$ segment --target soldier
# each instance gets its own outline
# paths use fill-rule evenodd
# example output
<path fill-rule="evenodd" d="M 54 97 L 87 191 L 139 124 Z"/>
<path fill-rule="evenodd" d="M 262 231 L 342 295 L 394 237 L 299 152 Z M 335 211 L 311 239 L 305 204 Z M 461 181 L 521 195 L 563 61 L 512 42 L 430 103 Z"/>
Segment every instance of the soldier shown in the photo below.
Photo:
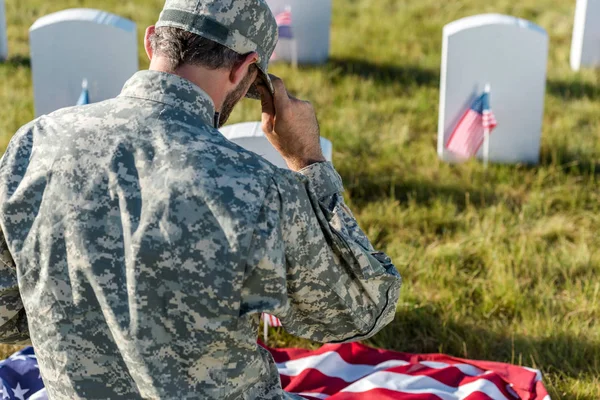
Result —
<path fill-rule="evenodd" d="M 282 390 L 277 369 L 269 353 L 256 343 L 261 312 L 278 316 L 289 333 L 320 342 L 354 341 L 371 337 L 393 319 L 402 280 L 387 255 L 375 251 L 342 199 L 342 180 L 320 151 L 318 122 L 311 104 L 290 97 L 282 81 L 267 74 L 267 65 L 277 40 L 277 24 L 264 0 L 168 0 L 156 26 L 148 28 L 144 44 L 151 61 L 150 70 L 135 73 L 117 98 L 91 105 L 60 110 L 23 126 L 14 136 L 0 164 L 0 225 L 2 229 L 0 275 L 0 337 L 6 344 L 32 340 L 44 381 L 51 399 L 268 399 L 295 398 Z M 235 104 L 245 95 L 262 98 L 263 130 L 293 171 L 282 170 L 225 139 L 216 128 L 226 121 Z"/>

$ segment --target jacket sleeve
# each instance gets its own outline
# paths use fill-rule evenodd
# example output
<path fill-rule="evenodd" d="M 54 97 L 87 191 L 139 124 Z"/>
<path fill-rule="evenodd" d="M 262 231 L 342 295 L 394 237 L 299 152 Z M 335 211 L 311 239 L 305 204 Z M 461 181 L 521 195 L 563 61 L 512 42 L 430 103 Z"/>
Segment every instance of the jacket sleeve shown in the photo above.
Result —
<path fill-rule="evenodd" d="M 294 335 L 320 342 L 345 342 L 365 339 L 375 334 L 393 319 L 402 279 L 388 256 L 383 253 L 375 251 L 343 200 L 341 179 L 330 163 L 317 163 L 297 173 L 282 173 L 275 178 L 265 200 L 253 237 L 247 275 L 242 295 L 242 312 L 258 311 L 270 313 L 280 318 L 285 329 Z"/>
<path fill-rule="evenodd" d="M 3 234 L 0 230 L 0 343 L 9 344 L 24 344 L 29 343 L 29 332 L 27 322 L 27 318 L 20 295 L 18 286 L 16 266 L 10 253 L 5 239 Z"/>

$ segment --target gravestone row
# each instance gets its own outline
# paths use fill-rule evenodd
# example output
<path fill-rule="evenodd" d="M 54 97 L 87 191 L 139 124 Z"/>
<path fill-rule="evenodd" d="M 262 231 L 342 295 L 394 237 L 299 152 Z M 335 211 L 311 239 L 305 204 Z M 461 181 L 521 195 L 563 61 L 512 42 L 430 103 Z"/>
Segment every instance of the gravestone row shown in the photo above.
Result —
<path fill-rule="evenodd" d="M 539 158 L 548 50 L 548 36 L 542 28 L 528 21 L 495 13 L 465 18 L 447 25 L 444 29 L 440 92 L 440 109 L 438 135 L 438 154 L 444 161 L 460 161 L 445 149 L 450 135 L 464 111 L 485 86 L 490 84 L 493 110 L 499 123 L 489 142 L 489 157 L 492 162 L 515 162 L 536 163 Z M 94 102 L 117 96 L 127 79 L 138 69 L 136 27 L 132 21 L 102 11 L 86 9 L 71 9 L 48 15 L 38 20 L 30 29 L 31 55 L 36 115 L 46 114 L 60 108 L 73 105 L 81 92 L 81 82 L 86 79 L 91 97 Z M 267 0 L 275 15 L 288 9 L 292 14 L 298 61 L 302 63 L 320 63 L 327 59 L 329 51 L 329 28 L 331 20 L 331 0 Z M 600 24 L 596 23 L 600 14 L 600 0 L 578 0 L 573 39 L 571 62 L 574 70 L 584 66 L 596 66 L 600 64 Z M 0 59 L 7 54 L 4 0 L 0 0 Z M 278 58 L 292 58 L 284 49 L 277 48 Z"/>

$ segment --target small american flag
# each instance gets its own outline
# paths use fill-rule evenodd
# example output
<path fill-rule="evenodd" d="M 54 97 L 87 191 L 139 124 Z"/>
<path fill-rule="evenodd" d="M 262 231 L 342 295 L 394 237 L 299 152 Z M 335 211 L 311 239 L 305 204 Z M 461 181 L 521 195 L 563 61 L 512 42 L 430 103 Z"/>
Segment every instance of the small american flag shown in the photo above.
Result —
<path fill-rule="evenodd" d="M 292 17 L 291 8 L 287 7 L 284 11 L 276 15 L 275 17 L 278 28 L 279 34 L 279 38 L 288 39 L 293 39 L 292 24 Z"/>
<path fill-rule="evenodd" d="M 84 79 L 82 83 L 82 91 L 78 100 L 76 104 L 77 106 L 86 105 L 90 104 L 90 100 L 88 88 L 88 83 L 87 79 Z"/>
<path fill-rule="evenodd" d="M 464 115 L 451 135 L 446 146 L 447 150 L 463 158 L 470 158 L 476 155 L 484 140 L 486 130 L 489 135 L 497 125 L 497 122 L 490 106 L 490 93 L 487 91 L 475 100 L 469 109 Z"/>
<path fill-rule="evenodd" d="M 282 327 L 282 325 L 281 321 L 277 318 L 271 315 L 264 313 L 263 316 L 263 320 L 266 325 L 272 327 Z"/>

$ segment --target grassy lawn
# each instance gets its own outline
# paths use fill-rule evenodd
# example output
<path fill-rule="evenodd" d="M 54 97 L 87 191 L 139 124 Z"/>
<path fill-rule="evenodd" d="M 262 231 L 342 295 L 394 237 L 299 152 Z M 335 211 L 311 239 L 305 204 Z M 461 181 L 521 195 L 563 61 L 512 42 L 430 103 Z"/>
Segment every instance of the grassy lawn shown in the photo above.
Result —
<path fill-rule="evenodd" d="M 568 62 L 575 0 L 498 0 L 492 3 L 473 0 L 334 0 L 331 59 L 327 65 L 296 70 L 277 64 L 272 70 L 283 77 L 293 92 L 312 101 L 318 110 L 323 135 L 334 142 L 334 161 L 345 182 L 347 199 L 375 245 L 391 254 L 406 281 L 394 323 L 370 341 L 371 345 L 408 352 L 442 352 L 462 357 L 509 362 L 541 369 L 553 399 L 600 399 L 600 192 L 596 189 L 600 170 L 600 75 L 591 71 L 572 73 Z M 504 13 L 530 19 L 550 31 L 551 42 L 541 164 L 537 166 L 493 166 L 485 172 L 478 162 L 453 167 L 437 161 L 436 147 L 442 26 L 456 19 L 484 12 Z M 0 147 L 4 147 L 16 129 L 34 116 L 26 30 L 39 16 L 68 7 L 95 7 L 115 12 L 138 22 L 140 44 L 144 27 L 155 21 L 163 0 L 26 0 L 7 0 L 11 60 L 0 66 Z M 236 121 L 260 119 L 258 103 L 246 100 L 232 118 Z M 271 344 L 316 346 L 273 330 Z M 148 66 L 140 45 L 141 67 Z"/>

